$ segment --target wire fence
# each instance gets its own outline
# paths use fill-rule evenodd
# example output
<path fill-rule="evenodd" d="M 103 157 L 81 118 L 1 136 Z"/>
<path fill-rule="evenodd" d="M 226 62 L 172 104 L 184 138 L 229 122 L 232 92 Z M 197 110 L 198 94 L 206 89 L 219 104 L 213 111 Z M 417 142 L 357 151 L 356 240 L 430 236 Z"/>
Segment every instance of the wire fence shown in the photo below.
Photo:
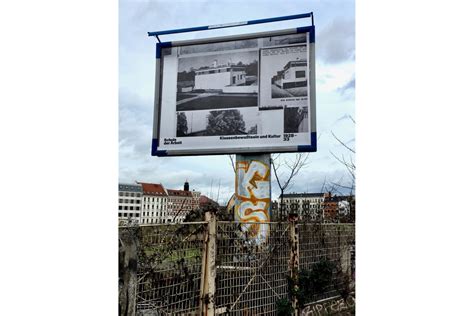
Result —
<path fill-rule="evenodd" d="M 121 315 L 200 315 L 204 313 L 211 315 L 277 315 L 285 302 L 300 310 L 304 305 L 336 296 L 340 297 L 355 289 L 355 230 L 353 224 L 325 224 L 307 223 L 297 224 L 293 222 L 244 223 L 218 221 L 213 221 L 154 225 L 134 227 L 136 247 L 129 247 L 123 233 L 131 228 L 120 228 L 121 250 L 126 252 L 125 267 L 135 255 L 137 263 L 136 275 L 126 275 L 127 267 L 121 269 L 121 293 L 128 289 L 129 296 L 126 305 L 132 304 L 134 313 L 121 308 Z M 252 232 L 258 231 L 264 224 L 268 232 L 265 242 L 260 242 Z M 324 284 L 324 274 L 328 280 Z M 313 287 L 311 292 L 305 288 Z"/>
<path fill-rule="evenodd" d="M 244 233 L 241 224 L 234 222 L 217 222 L 217 254 L 216 299 L 216 314 L 225 313 L 229 315 L 268 315 L 276 313 L 276 301 L 287 297 L 288 290 L 289 260 L 290 251 L 289 234 L 289 223 L 248 223 L 244 225 L 268 225 L 270 233 L 264 245 L 259 245 L 251 234 Z M 255 230 L 259 230 L 258 226 Z"/>
<path fill-rule="evenodd" d="M 164 315 L 192 313 L 199 310 L 201 286 L 201 277 L 204 233 L 207 227 L 207 223 L 182 223 L 173 225 L 165 225 L 143 226 L 139 238 L 140 247 L 138 253 L 137 291 L 136 300 L 138 315 Z"/>
<path fill-rule="evenodd" d="M 314 271 L 322 274 L 325 267 L 330 267 L 327 270 L 330 277 L 330 281 L 327 286 L 322 286 L 323 288 L 307 297 L 307 302 L 314 302 L 336 296 L 349 294 L 345 292 L 351 292 L 355 286 L 355 224 L 332 224 L 310 223 L 298 224 L 299 248 L 299 266 L 300 274 L 309 274 Z"/>

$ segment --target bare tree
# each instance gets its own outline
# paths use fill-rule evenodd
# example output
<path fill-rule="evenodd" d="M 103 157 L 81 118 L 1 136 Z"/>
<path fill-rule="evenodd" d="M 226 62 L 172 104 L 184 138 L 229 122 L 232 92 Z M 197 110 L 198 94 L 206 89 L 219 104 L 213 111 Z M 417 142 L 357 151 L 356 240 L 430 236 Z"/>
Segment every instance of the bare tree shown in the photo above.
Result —
<path fill-rule="evenodd" d="M 331 151 L 330 152 L 333 157 L 346 168 L 346 170 L 349 175 L 350 180 L 349 184 L 343 182 L 344 176 L 342 177 L 336 182 L 331 181 L 331 186 L 328 188 L 330 192 L 337 192 L 342 195 L 343 195 L 340 190 L 349 190 L 349 205 L 351 220 L 354 220 L 353 216 L 354 216 L 355 201 L 353 199 L 353 195 L 355 190 L 356 166 L 352 156 L 356 153 L 355 149 L 349 146 L 348 142 L 344 142 L 331 131 L 332 135 L 336 141 L 346 149 L 346 153 L 344 153 L 338 156 Z M 349 117 L 355 125 L 355 120 L 350 116 Z"/>
<path fill-rule="evenodd" d="M 342 154 L 338 156 L 331 151 L 330 152 L 333 157 L 340 163 L 345 167 L 350 177 L 350 185 L 342 184 L 342 178 L 337 182 L 331 182 L 333 186 L 342 189 L 350 190 L 352 196 L 353 191 L 355 190 L 356 166 L 353 159 L 353 155 L 355 155 L 355 149 L 349 146 L 347 142 L 342 141 L 332 130 L 331 133 L 335 140 L 346 149 L 347 153 Z M 355 120 L 350 116 L 348 116 L 353 123 L 355 124 Z"/>
<path fill-rule="evenodd" d="M 271 159 L 271 163 L 278 186 L 280 190 L 280 196 L 279 217 L 283 216 L 282 215 L 283 201 L 283 195 L 286 190 L 291 188 L 294 182 L 292 182 L 299 173 L 303 167 L 305 167 L 308 163 L 309 153 L 296 153 L 293 159 L 281 158 L 283 157 L 279 154 L 274 155 Z"/>
<path fill-rule="evenodd" d="M 236 173 L 236 168 L 234 159 L 234 155 L 228 155 L 229 159 L 230 159 L 230 163 L 233 169 L 234 173 Z"/>

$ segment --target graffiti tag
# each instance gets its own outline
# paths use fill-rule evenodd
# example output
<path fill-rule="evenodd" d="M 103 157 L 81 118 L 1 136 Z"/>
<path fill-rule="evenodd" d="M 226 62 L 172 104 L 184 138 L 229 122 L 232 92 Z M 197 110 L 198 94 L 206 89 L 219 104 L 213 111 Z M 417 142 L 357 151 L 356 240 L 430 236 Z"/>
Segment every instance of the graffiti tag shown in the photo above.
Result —
<path fill-rule="evenodd" d="M 265 242 L 268 237 L 269 231 L 269 224 L 251 224 L 251 222 L 265 223 L 269 222 L 269 215 L 271 203 L 270 192 L 270 168 L 269 164 L 255 160 L 250 161 L 238 161 L 236 172 L 236 196 L 235 219 L 242 223 L 250 223 L 243 226 L 243 231 L 249 233 L 251 238 L 253 238 L 257 244 L 261 244 Z"/>

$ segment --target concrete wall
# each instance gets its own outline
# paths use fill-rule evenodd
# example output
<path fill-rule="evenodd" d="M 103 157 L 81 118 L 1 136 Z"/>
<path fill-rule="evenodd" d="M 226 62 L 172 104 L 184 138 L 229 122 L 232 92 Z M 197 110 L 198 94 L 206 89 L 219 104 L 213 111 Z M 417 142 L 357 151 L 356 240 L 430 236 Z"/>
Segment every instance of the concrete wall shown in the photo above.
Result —
<path fill-rule="evenodd" d="M 195 76 L 195 89 L 223 89 L 227 85 L 231 85 L 231 72 L 221 72 L 223 73 L 218 73 L 198 75 Z"/>

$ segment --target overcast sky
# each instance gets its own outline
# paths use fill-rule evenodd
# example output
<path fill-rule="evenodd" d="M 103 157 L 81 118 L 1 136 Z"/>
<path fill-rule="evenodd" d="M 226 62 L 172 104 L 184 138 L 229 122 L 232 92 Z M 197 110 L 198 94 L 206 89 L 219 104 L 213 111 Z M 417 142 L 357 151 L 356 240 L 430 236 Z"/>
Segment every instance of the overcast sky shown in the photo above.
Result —
<path fill-rule="evenodd" d="M 128 183 L 138 181 L 161 183 L 166 187 L 174 189 L 181 188 L 185 180 L 190 181 L 190 187 L 216 199 L 219 192 L 219 202 L 224 204 L 234 191 L 234 177 L 228 156 L 170 157 L 160 158 L 151 156 L 152 125 L 155 69 L 155 38 L 147 37 L 147 31 L 154 31 L 242 21 L 302 13 L 313 12 L 316 29 L 316 71 L 318 152 L 310 154 L 309 164 L 294 182 L 289 192 L 320 192 L 323 181 L 348 182 L 350 178 L 344 167 L 330 154 L 343 155 L 349 160 L 350 152 L 338 143 L 332 133 L 355 149 L 355 125 L 351 119 L 355 112 L 354 88 L 355 84 L 355 62 L 354 1 L 331 0 L 327 1 L 221 1 L 121 1 L 119 8 L 119 181 Z M 218 30 L 170 35 L 159 37 L 164 41 L 189 39 L 274 30 L 310 25 L 312 21 L 308 18 L 298 20 Z M 272 182 L 272 197 L 278 196 L 277 185 Z M 287 154 L 290 159 L 294 156 Z"/>

